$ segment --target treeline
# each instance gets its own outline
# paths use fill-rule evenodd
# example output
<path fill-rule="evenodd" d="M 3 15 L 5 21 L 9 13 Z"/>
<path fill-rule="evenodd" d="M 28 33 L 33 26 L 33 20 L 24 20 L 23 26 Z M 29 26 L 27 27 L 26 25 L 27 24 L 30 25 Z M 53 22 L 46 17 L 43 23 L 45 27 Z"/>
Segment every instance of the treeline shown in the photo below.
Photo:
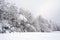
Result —
<path fill-rule="evenodd" d="M 0 33 L 4 33 L 9 32 L 9 33 L 14 32 L 47 32 L 56 31 L 60 31 L 60 29 L 59 25 L 56 24 L 51 21 L 49 21 L 45 19 L 40 16 L 39 16 L 36 18 L 33 17 L 32 13 L 21 8 L 19 10 L 15 5 L 11 5 L 7 3 L 3 0 L 0 0 Z"/>

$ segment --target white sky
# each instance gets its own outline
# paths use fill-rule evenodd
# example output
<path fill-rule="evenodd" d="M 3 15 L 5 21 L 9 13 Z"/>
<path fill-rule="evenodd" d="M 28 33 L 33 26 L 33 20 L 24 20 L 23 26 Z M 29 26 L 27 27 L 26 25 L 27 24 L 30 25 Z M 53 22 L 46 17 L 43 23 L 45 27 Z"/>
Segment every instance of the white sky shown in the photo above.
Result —
<path fill-rule="evenodd" d="M 60 20 L 59 16 L 60 18 L 60 6 L 59 8 L 60 4 L 59 6 L 60 2 L 59 4 L 60 0 L 6 0 L 11 3 L 15 3 L 17 7 L 18 5 L 19 8 L 23 8 L 31 11 L 31 13 L 33 13 L 35 17 L 39 15 L 41 15 L 45 18 L 50 19 L 52 20 L 60 23 L 59 19 Z"/>

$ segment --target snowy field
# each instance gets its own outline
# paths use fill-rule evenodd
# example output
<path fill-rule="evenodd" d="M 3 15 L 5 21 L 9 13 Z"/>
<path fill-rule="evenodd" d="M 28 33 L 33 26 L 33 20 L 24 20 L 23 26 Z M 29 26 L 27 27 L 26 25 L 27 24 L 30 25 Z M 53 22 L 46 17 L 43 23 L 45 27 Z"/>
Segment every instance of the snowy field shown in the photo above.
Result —
<path fill-rule="evenodd" d="M 10 33 L 0 34 L 0 40 L 60 40 L 60 32 L 56 32 L 46 33 L 37 32 L 29 33 L 24 32 L 26 33 Z"/>

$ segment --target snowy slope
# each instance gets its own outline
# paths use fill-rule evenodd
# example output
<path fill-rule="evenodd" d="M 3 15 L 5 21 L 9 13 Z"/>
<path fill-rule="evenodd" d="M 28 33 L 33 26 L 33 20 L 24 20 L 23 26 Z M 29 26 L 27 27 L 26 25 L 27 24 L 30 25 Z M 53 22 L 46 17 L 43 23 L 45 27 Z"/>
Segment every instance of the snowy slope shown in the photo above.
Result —
<path fill-rule="evenodd" d="M 0 40 L 60 40 L 60 32 L 56 32 L 46 33 L 36 33 L 32 32 L 34 33 L 10 33 L 12 34 L 8 33 L 4 34 L 0 34 Z"/>

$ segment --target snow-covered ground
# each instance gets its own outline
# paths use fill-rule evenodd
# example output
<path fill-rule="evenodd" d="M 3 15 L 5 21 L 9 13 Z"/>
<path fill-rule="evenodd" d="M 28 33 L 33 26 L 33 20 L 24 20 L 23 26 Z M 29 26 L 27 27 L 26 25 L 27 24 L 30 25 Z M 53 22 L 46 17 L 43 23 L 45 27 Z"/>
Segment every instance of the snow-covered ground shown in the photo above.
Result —
<path fill-rule="evenodd" d="M 0 40 L 60 40 L 60 32 L 56 32 L 46 33 L 36 32 L 30 33 L 32 32 L 25 33 L 27 32 L 23 33 L 12 33 L 0 34 Z"/>

